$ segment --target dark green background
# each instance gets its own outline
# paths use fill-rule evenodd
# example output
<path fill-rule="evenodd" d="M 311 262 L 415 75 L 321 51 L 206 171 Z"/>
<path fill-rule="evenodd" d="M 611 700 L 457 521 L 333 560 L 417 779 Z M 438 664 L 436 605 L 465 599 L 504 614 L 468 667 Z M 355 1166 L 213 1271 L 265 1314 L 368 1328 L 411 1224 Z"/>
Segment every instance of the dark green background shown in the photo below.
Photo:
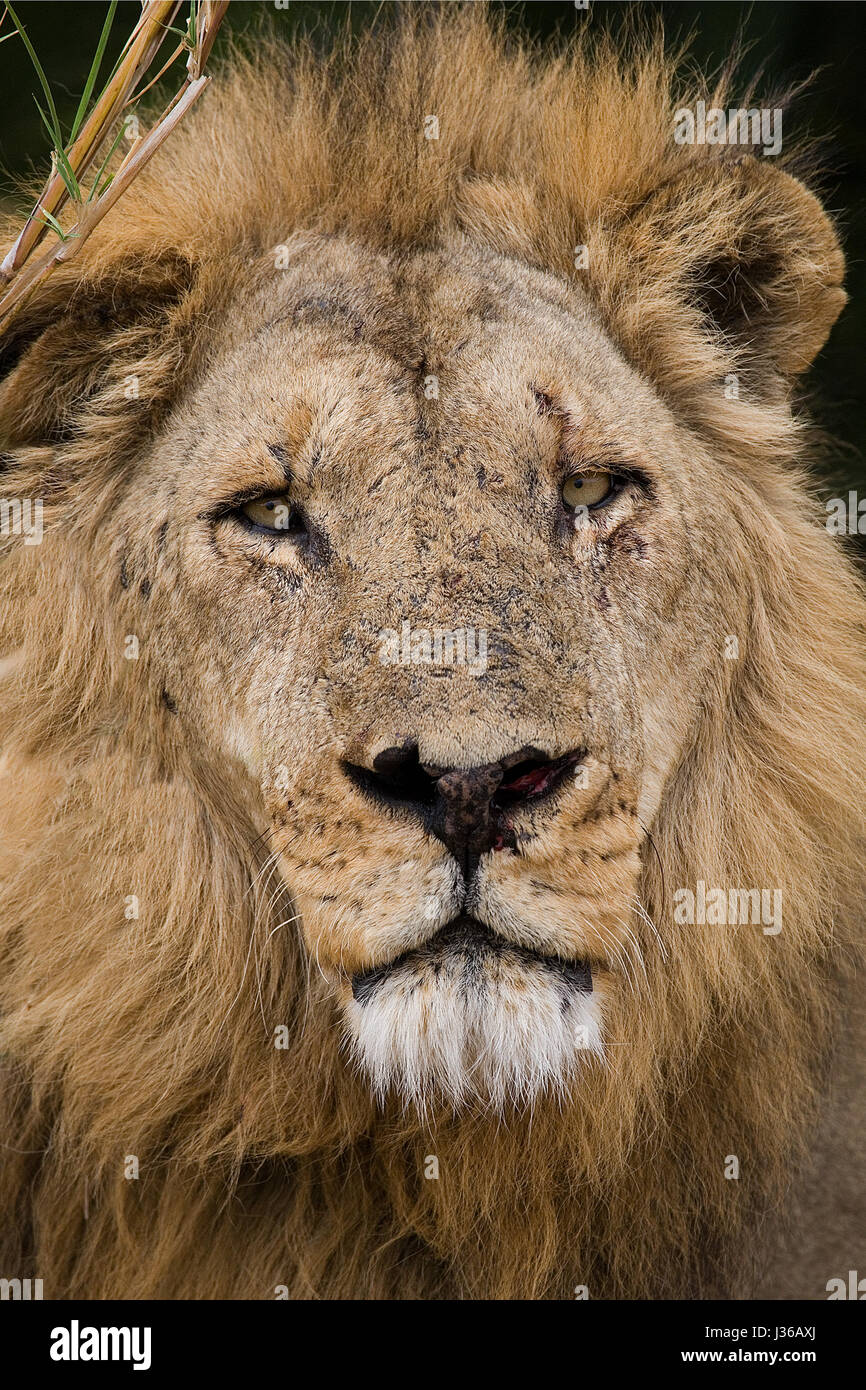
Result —
<path fill-rule="evenodd" d="M 808 380 L 815 415 L 834 440 L 824 467 L 831 492 L 851 485 L 866 493 L 866 418 L 860 404 L 866 319 L 866 96 L 866 72 L 863 61 L 864 9 L 860 3 L 730 3 L 719 1 L 684 3 L 594 3 L 591 23 L 619 23 L 625 11 L 635 8 L 663 16 L 670 39 L 693 34 L 693 54 L 703 66 L 716 67 L 725 59 L 738 34 L 751 46 L 743 71 L 765 70 L 761 91 L 816 73 L 811 86 L 785 118 L 785 133 L 798 134 L 805 128 L 822 138 L 825 200 L 840 222 L 849 263 L 848 289 L 852 298 Z M 70 121 L 96 45 L 107 5 L 73 0 L 18 0 L 16 9 L 52 82 L 61 120 Z M 3 95 L 0 162 L 7 197 L 13 180 L 32 166 L 45 169 L 48 141 L 32 101 L 37 82 L 22 44 L 15 37 L 0 46 L 0 89 Z M 321 3 L 305 0 L 278 11 L 272 3 L 232 0 L 224 26 L 236 30 L 254 25 L 263 10 L 287 32 L 342 23 L 350 10 L 353 23 L 360 25 L 383 7 L 377 3 Z M 493 5 L 505 11 L 511 24 L 522 25 L 541 38 L 587 23 L 586 12 L 576 11 L 570 0 Z M 112 63 L 140 12 L 137 0 L 124 0 L 118 7 L 106 68 Z"/>

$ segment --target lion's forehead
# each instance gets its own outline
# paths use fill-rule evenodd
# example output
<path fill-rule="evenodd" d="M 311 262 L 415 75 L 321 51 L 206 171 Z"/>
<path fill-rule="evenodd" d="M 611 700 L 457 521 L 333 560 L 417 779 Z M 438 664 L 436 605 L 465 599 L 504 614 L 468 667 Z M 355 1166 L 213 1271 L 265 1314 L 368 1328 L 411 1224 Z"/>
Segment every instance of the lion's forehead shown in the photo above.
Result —
<path fill-rule="evenodd" d="M 567 395 L 569 410 L 587 434 L 587 449 L 608 452 L 623 445 L 622 401 L 640 396 L 641 386 L 598 326 L 579 288 L 505 258 L 446 248 L 389 260 L 361 246 L 324 239 L 300 250 L 282 269 L 258 266 L 255 287 L 238 298 L 224 348 L 200 393 L 211 428 L 200 431 L 201 411 L 195 412 L 201 452 L 210 448 L 210 436 L 236 440 L 239 448 L 256 436 L 278 443 L 297 438 L 298 406 L 304 403 L 320 478 L 339 494 L 342 483 L 360 497 L 376 497 L 383 483 L 382 459 L 396 472 L 406 463 L 404 498 L 429 495 L 430 484 L 476 482 L 488 493 L 517 485 L 528 495 L 536 483 L 540 441 L 532 394 L 555 388 Z M 643 430 L 650 449 L 648 399 L 639 399 L 630 435 L 632 448 Z"/>

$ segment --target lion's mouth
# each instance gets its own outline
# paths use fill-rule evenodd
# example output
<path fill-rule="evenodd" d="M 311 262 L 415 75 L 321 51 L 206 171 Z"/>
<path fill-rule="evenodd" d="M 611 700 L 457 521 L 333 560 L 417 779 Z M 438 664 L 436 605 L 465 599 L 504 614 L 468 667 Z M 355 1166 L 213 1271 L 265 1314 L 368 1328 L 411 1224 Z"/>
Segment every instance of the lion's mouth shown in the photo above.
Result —
<path fill-rule="evenodd" d="M 505 939 L 471 916 L 462 913 L 422 945 L 404 953 L 388 962 L 357 973 L 352 978 L 352 991 L 355 1001 L 361 1005 L 367 1003 L 382 985 L 398 971 L 408 971 L 419 976 L 430 972 L 436 978 L 444 971 L 451 977 L 459 976 L 461 988 L 483 992 L 492 966 L 515 966 L 541 970 L 553 976 L 559 988 L 571 993 L 592 993 L 592 969 L 588 962 L 546 955 Z"/>

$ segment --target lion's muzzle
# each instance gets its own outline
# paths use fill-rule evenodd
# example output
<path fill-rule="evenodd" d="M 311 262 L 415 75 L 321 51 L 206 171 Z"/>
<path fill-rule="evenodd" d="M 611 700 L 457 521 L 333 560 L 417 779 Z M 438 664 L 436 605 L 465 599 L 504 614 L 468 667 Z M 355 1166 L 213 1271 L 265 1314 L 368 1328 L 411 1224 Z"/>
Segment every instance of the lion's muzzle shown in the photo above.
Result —
<path fill-rule="evenodd" d="M 411 809 L 418 815 L 427 830 L 445 844 L 456 859 L 467 882 L 471 879 L 482 854 L 515 846 L 515 835 L 509 814 L 524 805 L 551 799 L 571 768 L 584 756 L 580 749 L 551 760 L 535 746 L 526 746 L 491 763 L 468 769 L 435 767 L 420 761 L 418 746 L 409 740 L 403 745 L 382 750 L 367 768 L 348 763 L 343 765 L 355 784 L 370 797 Z"/>

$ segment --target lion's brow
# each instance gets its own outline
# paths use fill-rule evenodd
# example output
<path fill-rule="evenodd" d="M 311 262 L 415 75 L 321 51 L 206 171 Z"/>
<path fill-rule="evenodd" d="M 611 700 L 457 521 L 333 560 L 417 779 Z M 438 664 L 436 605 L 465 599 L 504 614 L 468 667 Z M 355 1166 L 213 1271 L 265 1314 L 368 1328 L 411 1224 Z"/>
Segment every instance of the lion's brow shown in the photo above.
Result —
<path fill-rule="evenodd" d="M 282 468 L 287 484 L 293 480 L 293 476 L 289 452 L 285 446 L 277 443 L 268 443 L 266 446 L 268 452 Z"/>

